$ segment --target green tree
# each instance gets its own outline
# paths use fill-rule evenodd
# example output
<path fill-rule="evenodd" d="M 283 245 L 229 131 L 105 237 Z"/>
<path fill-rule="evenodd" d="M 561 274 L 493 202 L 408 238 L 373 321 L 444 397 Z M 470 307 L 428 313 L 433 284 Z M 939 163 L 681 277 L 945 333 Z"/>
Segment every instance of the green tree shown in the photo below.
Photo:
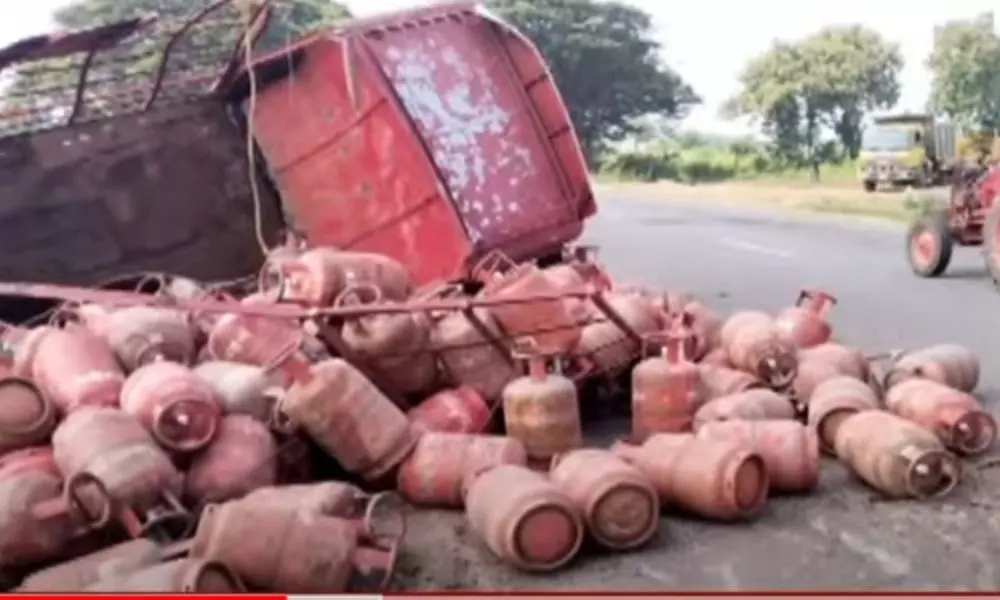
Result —
<path fill-rule="evenodd" d="M 700 101 L 692 89 L 659 58 L 660 45 L 652 38 L 652 21 L 647 13 L 621 2 L 599 2 L 595 0 L 493 0 L 489 6 L 530 38 L 543 54 L 565 99 L 582 146 L 593 165 L 607 141 L 619 141 L 636 131 L 636 117 L 652 113 L 669 119 L 683 116 L 690 107 Z"/>
<path fill-rule="evenodd" d="M 935 28 L 933 49 L 927 61 L 927 65 L 932 74 L 931 106 L 936 110 L 949 115 L 965 125 L 977 129 L 989 131 L 1000 131 L 1000 36 L 997 32 L 993 13 L 983 13 L 972 19 L 951 21 Z"/>

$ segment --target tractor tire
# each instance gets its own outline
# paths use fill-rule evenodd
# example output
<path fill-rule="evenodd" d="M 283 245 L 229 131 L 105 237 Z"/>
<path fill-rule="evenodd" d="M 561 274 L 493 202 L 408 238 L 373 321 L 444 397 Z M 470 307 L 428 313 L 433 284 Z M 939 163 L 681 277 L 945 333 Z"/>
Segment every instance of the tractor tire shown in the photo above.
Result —
<path fill-rule="evenodd" d="M 953 248 L 953 241 L 948 220 L 947 213 L 941 213 L 925 215 L 911 225 L 907 233 L 906 242 L 906 250 L 908 261 L 915 275 L 925 278 L 937 277 L 945 272 L 951 260 Z"/>
<path fill-rule="evenodd" d="M 995 204 L 987 215 L 983 229 L 983 251 L 984 261 L 987 271 L 995 286 L 1000 290 L 1000 204 Z"/>
<path fill-rule="evenodd" d="M 866 192 L 872 193 L 876 191 L 877 187 L 877 182 L 873 181 L 863 181 L 863 187 Z"/>

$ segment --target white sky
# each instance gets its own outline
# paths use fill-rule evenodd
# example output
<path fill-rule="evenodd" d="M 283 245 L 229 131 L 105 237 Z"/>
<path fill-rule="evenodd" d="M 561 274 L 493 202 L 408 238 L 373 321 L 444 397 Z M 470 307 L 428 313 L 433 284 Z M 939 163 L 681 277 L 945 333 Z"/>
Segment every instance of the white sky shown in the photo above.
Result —
<path fill-rule="evenodd" d="M 791 39 L 806 35 L 825 25 L 862 23 L 901 45 L 906 64 L 902 77 L 903 93 L 899 108 L 920 111 L 928 94 L 929 78 L 923 63 L 931 48 L 933 25 L 950 19 L 967 18 L 990 9 L 997 10 L 1000 19 L 1000 0 L 807 0 L 698 0 L 688 3 L 678 3 L 667 0 L 628 0 L 633 4 L 652 14 L 668 61 L 705 98 L 705 104 L 693 113 L 684 124 L 685 128 L 724 132 L 741 132 L 746 126 L 718 120 L 717 113 L 719 105 L 736 91 L 736 78 L 742 65 L 749 57 L 766 49 L 774 38 Z M 51 26 L 50 13 L 67 0 L 32 0 L 25 2 L 4 1 L 9 4 L 0 20 L 0 46 L 19 38 L 45 31 Z M 412 0 L 348 0 L 347 4 L 356 15 L 365 15 L 425 3 Z"/>

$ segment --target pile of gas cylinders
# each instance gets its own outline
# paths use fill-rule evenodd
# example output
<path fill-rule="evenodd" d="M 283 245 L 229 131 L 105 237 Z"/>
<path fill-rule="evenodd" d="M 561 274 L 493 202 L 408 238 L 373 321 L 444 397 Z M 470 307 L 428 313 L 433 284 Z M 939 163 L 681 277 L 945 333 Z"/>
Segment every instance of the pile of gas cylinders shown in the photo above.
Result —
<path fill-rule="evenodd" d="M 979 360 L 965 348 L 948 344 L 878 361 L 833 340 L 826 314 L 835 301 L 822 292 L 804 292 L 795 305 L 780 312 L 743 311 L 722 318 L 703 304 L 683 296 L 616 287 L 586 249 L 568 253 L 562 263 L 543 268 L 492 254 L 471 271 L 470 282 L 413 287 L 405 266 L 378 254 L 289 246 L 273 250 L 252 289 L 220 288 L 166 275 L 143 280 L 141 293 L 108 292 L 108 302 L 66 296 L 44 325 L 5 327 L 0 335 L 6 353 L 0 395 L 0 567 L 16 589 L 35 592 L 232 592 L 250 589 L 305 594 L 381 590 L 390 584 L 405 528 L 403 504 L 462 509 L 486 549 L 520 569 L 550 572 L 571 562 L 587 538 L 610 551 L 640 548 L 659 531 L 661 512 L 680 510 L 713 520 L 746 520 L 758 515 L 771 493 L 808 493 L 818 484 L 822 453 L 838 458 L 870 486 L 891 497 L 924 498 L 946 494 L 961 480 L 961 457 L 985 452 L 996 439 L 996 424 L 971 394 L 979 380 Z M 610 448 L 585 448 L 579 391 L 592 381 L 625 381 L 632 431 Z"/>

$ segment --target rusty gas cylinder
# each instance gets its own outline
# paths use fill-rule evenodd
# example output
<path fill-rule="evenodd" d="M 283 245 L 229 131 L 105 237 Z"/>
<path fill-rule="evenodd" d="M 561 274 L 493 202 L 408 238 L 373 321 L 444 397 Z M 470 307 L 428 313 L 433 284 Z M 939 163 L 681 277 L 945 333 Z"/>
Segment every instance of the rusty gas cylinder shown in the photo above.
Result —
<path fill-rule="evenodd" d="M 271 268 L 280 273 L 284 281 L 282 293 L 284 299 L 314 306 L 329 306 L 346 286 L 354 284 L 375 285 L 387 300 L 404 300 L 412 291 L 411 275 L 400 262 L 385 255 L 365 252 L 344 251 L 326 247 L 316 247 L 303 252 L 296 257 L 283 260 L 279 263 L 272 263 Z"/>
<path fill-rule="evenodd" d="M 780 311 L 776 317 L 775 322 L 781 334 L 798 348 L 809 348 L 828 342 L 831 337 L 832 328 L 827 319 L 830 308 L 837 303 L 835 298 L 829 294 L 821 291 L 803 290 L 793 306 Z"/>
<path fill-rule="evenodd" d="M 347 362 L 338 358 L 332 358 L 311 366 L 312 379 L 294 383 L 277 405 L 277 413 L 305 430 L 309 436 L 328 452 L 347 470 L 369 480 L 378 479 L 398 465 L 413 447 L 416 437 L 405 414 L 363 375 Z"/>
<path fill-rule="evenodd" d="M 977 399 L 967 393 L 929 379 L 914 378 L 901 381 L 888 389 L 885 399 L 887 408 L 898 416 L 911 421 L 935 434 L 947 448 L 964 455 L 977 455 L 989 450 L 995 443 L 997 435 L 996 421 L 991 414 L 983 410 Z"/>
<path fill-rule="evenodd" d="M 946 496 L 957 484 L 961 474 L 961 464 L 955 456 L 946 450 L 934 434 L 911 422 L 888 412 L 870 410 L 857 412 L 846 418 L 837 430 L 834 445 L 836 454 L 861 479 L 890 498 L 921 498 Z"/>
<path fill-rule="evenodd" d="M 582 289 L 588 283 L 575 265 L 563 263 L 550 266 L 543 269 L 543 273 L 559 290 L 574 291 Z M 583 324 L 591 320 L 594 314 L 593 308 L 587 299 L 576 297 L 567 297 L 564 301 L 574 322 Z"/>
<path fill-rule="evenodd" d="M 233 415 L 223 418 L 219 425 L 218 434 L 205 451 L 193 459 L 186 473 L 185 496 L 197 502 L 218 502 L 241 497 L 257 488 L 274 485 L 277 475 L 277 446 L 273 437 L 265 425 L 247 415 Z"/>
<path fill-rule="evenodd" d="M 863 381 L 868 379 L 871 371 L 870 364 L 861 351 L 855 348 L 832 342 L 828 342 L 807 348 L 801 349 L 798 354 L 800 362 L 809 361 L 817 361 L 835 364 L 842 373 Z"/>
<path fill-rule="evenodd" d="M 192 452 L 205 447 L 211 442 L 216 433 L 221 415 L 221 409 L 214 391 L 210 385 L 184 365 L 167 361 L 157 361 L 138 368 L 127 379 L 121 393 L 121 406 L 124 411 L 136 417 L 143 426 L 150 430 L 158 443 L 169 450 L 179 452 Z"/>
<path fill-rule="evenodd" d="M 163 546 L 145 538 L 136 538 L 35 572 L 23 581 L 17 591 L 27 593 L 50 592 L 77 592 L 103 579 L 118 577 L 153 566 L 178 554 L 184 549 L 181 545 Z"/>
<path fill-rule="evenodd" d="M 906 379 L 917 377 L 929 379 L 967 393 L 974 391 L 980 379 L 980 360 L 970 349 L 956 344 L 939 344 L 908 354 L 904 354 L 891 368 L 885 379 L 887 389 Z"/>
<path fill-rule="evenodd" d="M 723 322 L 719 315 L 702 303 L 694 300 L 687 300 L 683 305 L 681 311 L 687 318 L 693 335 L 689 344 L 689 356 L 696 361 L 700 360 L 710 352 L 718 348 L 720 343 L 721 330 Z"/>
<path fill-rule="evenodd" d="M 830 379 L 836 378 L 846 375 L 837 363 L 811 358 L 799 361 L 797 373 L 790 390 L 790 397 L 801 412 L 805 412 L 811 401 L 812 396 L 817 386 Z"/>
<path fill-rule="evenodd" d="M 825 381 L 815 388 L 807 410 L 808 425 L 815 430 L 819 438 L 821 450 L 831 455 L 834 453 L 833 446 L 837 430 L 846 418 L 855 412 L 863 410 L 877 410 L 880 402 L 869 386 L 856 378 L 842 375 Z"/>
<path fill-rule="evenodd" d="M 527 455 L 523 444 L 514 438 L 494 435 L 479 435 L 429 432 L 422 435 L 408 459 L 401 464 L 397 477 L 397 488 L 405 498 L 416 504 L 439 506 L 460 507 L 462 500 L 462 485 L 467 475 L 486 467 L 509 464 L 523 466 L 527 465 Z"/>
<path fill-rule="evenodd" d="M 384 382 L 389 390 L 403 394 L 413 394 L 425 391 L 432 387 L 437 375 L 436 359 L 430 348 L 430 333 L 427 321 L 415 313 L 380 313 L 349 320 L 343 326 L 342 334 L 344 342 L 358 359 L 369 365 L 375 373 L 377 382 Z M 382 298 L 380 290 L 371 285 L 351 285 L 334 301 L 337 306 L 367 302 L 380 302 Z"/>
<path fill-rule="evenodd" d="M 659 529 L 660 502 L 655 489 L 643 473 L 617 456 L 605 450 L 582 449 L 555 456 L 549 473 L 550 479 L 573 501 L 583 518 L 590 536 L 603 547 L 615 550 L 625 550 L 639 547 L 648 541 Z"/>
<path fill-rule="evenodd" d="M 685 357 L 685 346 L 691 338 L 690 332 L 672 332 L 662 336 L 663 354 L 645 359 L 633 369 L 631 378 L 632 394 L 632 418 L 631 437 L 633 442 L 640 443 L 653 433 L 672 433 L 690 431 L 694 414 L 707 399 L 707 391 L 703 385 L 698 367 Z"/>
<path fill-rule="evenodd" d="M 298 357 L 306 337 L 301 327 L 292 319 L 280 319 L 234 313 L 227 313 L 215 318 L 208 333 L 206 345 L 208 357 L 213 360 L 222 360 L 268 368 L 282 365 L 292 357 Z M 241 300 L 240 304 L 252 306 L 271 304 L 271 300 L 259 295 L 252 295 Z"/>
<path fill-rule="evenodd" d="M 772 317 L 766 313 L 759 311 L 744 311 L 733 314 L 724 322 L 720 335 L 720 344 L 726 349 L 729 362 L 736 368 L 752 373 L 771 388 L 780 389 L 790 384 L 794 378 L 797 368 L 797 360 L 794 346 L 782 337 Z"/>
<path fill-rule="evenodd" d="M 505 427 L 507 434 L 523 443 L 529 457 L 533 459 L 549 460 L 556 454 L 580 447 L 583 442 L 577 390 L 572 381 L 560 374 L 548 372 L 546 368 L 547 358 L 537 355 L 520 357 L 528 363 L 528 374 L 513 381 L 503 391 L 503 408 Z"/>
<path fill-rule="evenodd" d="M 430 333 L 431 346 L 437 351 L 447 377 L 454 385 L 465 385 L 474 389 L 492 406 L 499 402 L 504 387 L 518 376 L 514 363 L 501 340 L 503 336 L 494 318 L 486 309 L 477 308 L 466 311 L 450 312 L 435 322 Z"/>
<path fill-rule="evenodd" d="M 456 388 L 441 390 L 409 410 L 407 414 L 415 429 L 425 431 L 475 434 L 486 432 L 489 427 L 491 416 L 490 408 L 476 390 L 468 386 L 461 386 Z"/>
<path fill-rule="evenodd" d="M 729 363 L 728 354 L 725 349 L 720 347 L 712 350 L 708 353 L 699 361 L 699 365 L 721 367 L 729 369 L 732 369 L 732 365 Z"/>
<path fill-rule="evenodd" d="M 36 384 L 46 397 L 64 412 L 70 412 L 84 406 L 118 406 L 120 393 L 126 377 L 108 343 L 81 325 L 70 323 L 63 329 L 46 328 L 34 352 L 30 379 Z"/>
<path fill-rule="evenodd" d="M 581 328 L 574 320 L 567 305 L 562 298 L 555 297 L 550 299 L 491 305 L 488 309 L 509 336 L 516 340 L 531 339 L 538 350 L 547 354 L 565 354 L 573 350 L 580 338 Z M 535 265 L 528 263 L 517 265 L 496 250 L 483 259 L 474 270 L 474 275 L 483 281 L 484 285 L 477 296 L 487 300 L 497 300 L 543 296 L 558 296 L 562 290 Z"/>
<path fill-rule="evenodd" d="M 48 326 L 40 326 L 26 329 L 6 329 L 4 339 L 5 345 L 13 350 L 10 374 L 22 378 L 31 379 L 33 372 L 33 365 L 41 341 L 55 328 Z"/>
<path fill-rule="evenodd" d="M 124 367 L 130 372 L 153 360 L 160 358 L 188 365 L 194 359 L 196 352 L 194 327 L 187 315 L 180 311 L 156 307 L 142 306 L 135 306 L 116 310 L 107 317 L 107 339 Z"/>
<path fill-rule="evenodd" d="M 622 373 L 639 358 L 642 350 L 640 341 L 633 336 L 637 335 L 642 338 L 655 332 L 662 326 L 656 309 L 647 298 L 634 294 L 607 293 L 604 298 L 607 304 L 633 330 L 628 333 L 606 317 L 582 327 L 580 340 L 574 352 L 581 360 L 592 362 L 595 371 L 609 377 L 615 377 Z"/>
<path fill-rule="evenodd" d="M 779 492 L 798 493 L 811 491 L 818 485 L 820 474 L 820 457 L 818 436 L 814 430 L 792 420 L 757 420 L 753 421 L 715 421 L 704 424 L 698 431 L 698 437 L 713 439 L 731 439 L 744 443 L 762 458 L 766 467 L 771 490 Z"/>
<path fill-rule="evenodd" d="M 318 483 L 296 484 L 258 488 L 244 497 L 240 502 L 260 502 L 292 507 L 298 510 L 317 515 L 346 518 L 356 518 L 365 514 L 374 499 L 355 486 L 344 482 L 334 481 L 327 481 Z"/>
<path fill-rule="evenodd" d="M 763 458 L 740 442 L 732 440 L 699 438 L 692 434 L 657 434 L 649 437 L 641 446 L 618 443 L 612 447 L 612 452 L 639 468 L 651 481 L 656 489 L 662 504 L 681 508 L 703 517 L 725 521 L 744 519 L 756 516 L 762 509 L 768 497 L 769 479 Z"/>
<path fill-rule="evenodd" d="M 210 594 L 220 595 L 245 593 L 246 589 L 238 576 L 224 563 L 186 558 L 182 558 L 113 576 L 104 577 L 92 583 L 82 590 L 89 593 L 110 593 L 143 592 Z"/>
<path fill-rule="evenodd" d="M 576 556 L 582 544 L 584 533 L 582 518 L 571 499 L 545 476 L 521 466 L 505 465 L 486 470 L 469 478 L 465 494 L 466 515 L 472 527 L 496 556 L 521 569 L 532 571 L 553 571 L 565 565 Z"/>
<path fill-rule="evenodd" d="M 700 377 L 708 400 L 739 393 L 754 389 L 764 388 L 764 384 L 747 372 L 710 364 L 700 363 L 698 367 Z"/>
<path fill-rule="evenodd" d="M 225 361 L 207 361 L 194 367 L 194 373 L 205 381 L 212 387 L 224 413 L 228 415 L 243 414 L 250 416 L 262 422 L 269 422 L 277 396 L 275 387 L 279 381 L 270 375 L 261 367 Z"/>
<path fill-rule="evenodd" d="M 0 377 L 0 453 L 7 452 L 42 443 L 46 441 L 56 425 L 57 413 L 54 406 L 44 397 L 39 389 L 28 380 L 12 376 Z"/>
<path fill-rule="evenodd" d="M 158 507 L 166 493 L 176 498 L 182 491 L 183 477 L 150 434 L 134 416 L 117 409 L 102 407 L 86 407 L 69 414 L 56 429 L 52 437 L 55 460 L 61 472 L 68 476 L 81 472 L 89 472 L 104 484 L 111 496 L 126 505 L 139 510 L 146 510 Z"/>
<path fill-rule="evenodd" d="M 743 392 L 713 399 L 702 406 L 695 414 L 693 420 L 693 428 L 696 432 L 702 424 L 712 421 L 745 420 L 767 420 L 794 419 L 796 415 L 794 406 L 788 398 L 768 389 L 751 389 Z"/>
<path fill-rule="evenodd" d="M 191 543 L 190 556 L 218 561 L 229 566 L 248 584 L 263 589 L 281 590 L 285 593 L 336 593 L 348 591 L 352 576 L 358 570 L 374 566 L 383 571 L 388 579 L 395 561 L 395 543 L 388 550 L 368 545 L 372 537 L 369 525 L 299 510 L 293 506 L 243 501 L 207 506 Z"/>

